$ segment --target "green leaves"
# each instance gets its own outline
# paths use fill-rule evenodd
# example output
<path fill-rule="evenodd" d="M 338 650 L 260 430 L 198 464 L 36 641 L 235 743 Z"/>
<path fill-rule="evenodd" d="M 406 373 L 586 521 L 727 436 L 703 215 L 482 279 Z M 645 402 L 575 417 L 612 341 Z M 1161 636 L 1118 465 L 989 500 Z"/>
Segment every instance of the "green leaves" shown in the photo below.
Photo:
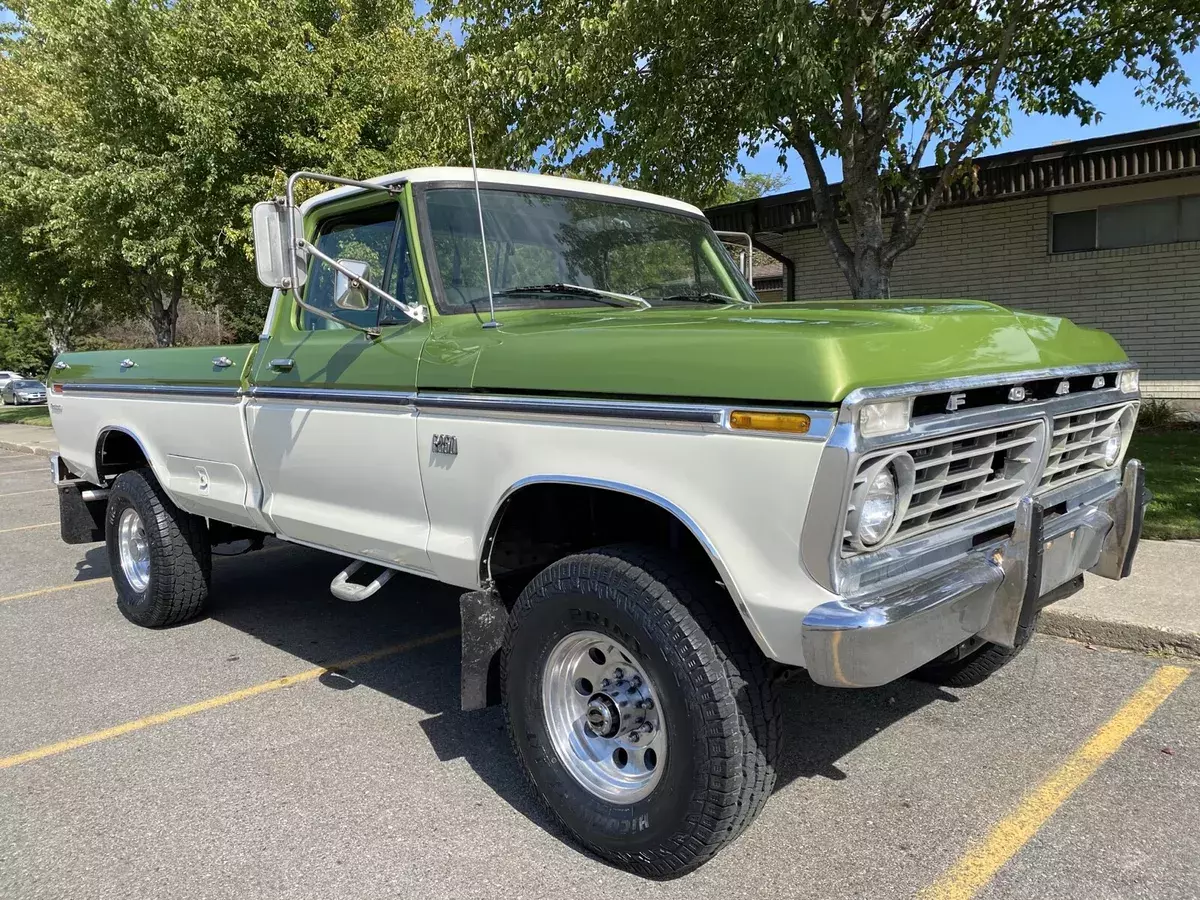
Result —
<path fill-rule="evenodd" d="M 512 125 L 503 148 L 512 161 L 620 181 L 704 203 L 718 196 L 741 151 L 798 151 L 818 201 L 818 221 L 855 293 L 886 292 L 891 263 L 919 236 L 927 214 L 913 205 L 928 186 L 936 204 L 967 159 L 993 145 L 1008 132 L 1013 108 L 1094 121 L 1100 113 L 1077 89 L 1117 70 L 1137 79 L 1144 101 L 1196 113 L 1198 100 L 1180 65 L 1179 54 L 1195 47 L 1200 26 L 1200 2 L 1025 0 L 756 0 L 733 4 L 679 0 L 438 0 L 432 15 L 459 17 L 466 35 L 465 51 L 485 102 Z M 840 197 L 825 187 L 821 159 L 839 156 L 845 176 Z M 887 197 L 898 212 L 885 229 L 882 217 Z M 940 170 L 931 176 L 919 166 L 936 161 Z"/>
<path fill-rule="evenodd" d="M 414 166 L 465 161 L 464 69 L 448 37 L 414 18 L 410 4 L 377 0 L 32 0 L 21 8 L 17 34 L 0 42 L 0 280 L 32 304 L 34 295 L 56 285 L 91 283 L 94 301 L 120 316 L 135 307 L 164 326 L 159 338 L 170 340 L 173 323 L 161 311 L 186 296 L 198 303 L 239 309 L 265 304 L 265 292 L 254 282 L 248 235 L 252 203 L 280 192 L 285 174 L 301 167 L 360 177 Z M 485 141 L 495 130 L 488 117 L 476 115 L 476 127 Z M 46 268 L 31 272 L 25 263 L 33 257 L 47 261 Z"/>

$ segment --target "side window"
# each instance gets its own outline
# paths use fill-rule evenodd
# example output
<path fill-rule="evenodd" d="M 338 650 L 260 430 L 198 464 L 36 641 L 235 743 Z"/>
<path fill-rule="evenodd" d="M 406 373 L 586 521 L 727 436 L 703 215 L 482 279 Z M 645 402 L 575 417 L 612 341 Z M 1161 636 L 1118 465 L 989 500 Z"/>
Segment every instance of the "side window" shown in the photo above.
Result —
<path fill-rule="evenodd" d="M 398 222 L 393 245 L 391 263 L 388 271 L 387 282 L 380 285 L 384 290 L 403 303 L 419 303 L 412 257 L 408 237 L 408 229 L 402 217 Z M 384 301 L 380 320 L 380 324 L 404 324 L 411 321 L 405 314 Z"/>
<path fill-rule="evenodd" d="M 350 214 L 332 218 L 321 224 L 315 243 L 321 252 L 336 260 L 353 260 L 367 263 L 366 279 L 378 285 L 384 281 L 399 206 L 393 202 Z M 375 326 L 379 318 L 379 297 L 369 294 L 369 307 L 363 310 L 347 310 L 336 307 L 333 301 L 337 272 L 324 262 L 315 258 L 310 263 L 307 284 L 304 289 L 304 299 L 308 304 L 331 313 L 339 318 L 364 327 Z M 305 330 L 333 329 L 341 326 L 302 309 L 301 327 Z"/>

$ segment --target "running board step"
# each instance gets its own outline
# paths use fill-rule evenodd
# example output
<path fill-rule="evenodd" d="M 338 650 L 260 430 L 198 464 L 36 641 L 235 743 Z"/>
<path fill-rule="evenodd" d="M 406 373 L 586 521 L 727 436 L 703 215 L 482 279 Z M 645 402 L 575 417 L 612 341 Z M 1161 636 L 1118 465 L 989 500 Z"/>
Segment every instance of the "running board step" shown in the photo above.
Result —
<path fill-rule="evenodd" d="M 349 565 L 334 578 L 330 586 L 330 591 L 335 597 L 344 601 L 355 602 L 364 600 L 374 595 L 390 580 L 395 570 L 382 568 L 379 574 L 369 584 L 357 584 L 348 580 L 366 564 L 361 561 L 355 561 Z"/>

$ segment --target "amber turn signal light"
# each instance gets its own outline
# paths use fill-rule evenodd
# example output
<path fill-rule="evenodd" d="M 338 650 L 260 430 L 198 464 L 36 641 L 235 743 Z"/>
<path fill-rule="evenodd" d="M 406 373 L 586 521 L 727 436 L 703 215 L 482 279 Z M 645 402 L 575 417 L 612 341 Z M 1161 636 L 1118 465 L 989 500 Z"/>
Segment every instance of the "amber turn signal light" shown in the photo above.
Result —
<path fill-rule="evenodd" d="M 778 413 L 743 411 L 733 411 L 730 415 L 729 423 L 731 428 L 739 430 L 749 430 L 796 434 L 808 433 L 812 421 L 808 415 L 797 413 Z"/>

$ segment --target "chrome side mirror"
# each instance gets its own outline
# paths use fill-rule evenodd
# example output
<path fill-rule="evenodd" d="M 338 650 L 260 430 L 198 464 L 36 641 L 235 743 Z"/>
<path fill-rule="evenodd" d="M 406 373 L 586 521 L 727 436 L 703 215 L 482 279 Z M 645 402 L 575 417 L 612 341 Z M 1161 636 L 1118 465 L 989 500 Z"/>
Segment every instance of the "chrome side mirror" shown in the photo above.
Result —
<path fill-rule="evenodd" d="M 370 264 L 366 261 L 350 259 L 338 259 L 337 264 L 340 269 L 336 271 L 334 291 L 334 303 L 339 309 L 354 311 L 362 311 L 370 308 L 370 297 L 362 282 L 370 280 Z"/>
<path fill-rule="evenodd" d="M 288 207 L 281 201 L 265 201 L 254 205 L 252 216 L 255 259 L 258 278 L 264 286 L 286 290 L 304 285 L 306 278 L 307 254 L 296 247 L 296 238 L 303 235 L 302 219 L 298 209 Z M 298 283 L 293 285 L 293 273 Z"/>

